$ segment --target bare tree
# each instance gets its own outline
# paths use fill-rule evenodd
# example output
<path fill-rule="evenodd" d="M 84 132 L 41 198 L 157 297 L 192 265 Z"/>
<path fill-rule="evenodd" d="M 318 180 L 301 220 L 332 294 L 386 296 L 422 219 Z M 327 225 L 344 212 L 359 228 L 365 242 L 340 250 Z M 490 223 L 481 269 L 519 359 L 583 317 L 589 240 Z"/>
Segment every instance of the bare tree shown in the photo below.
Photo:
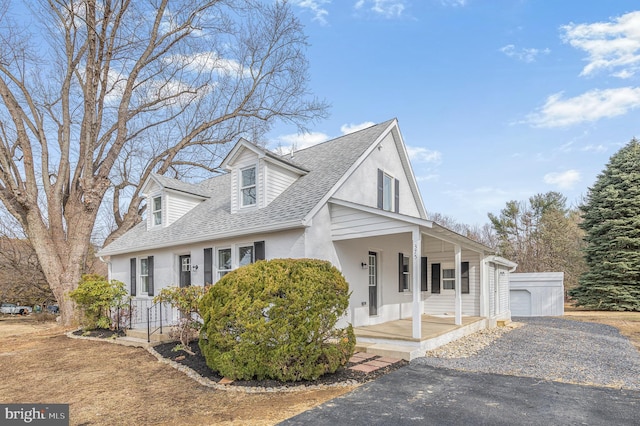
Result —
<path fill-rule="evenodd" d="M 487 246 L 491 248 L 496 249 L 498 245 L 497 235 L 495 233 L 493 228 L 490 224 L 486 223 L 481 226 L 479 225 L 470 225 L 459 222 L 455 219 L 453 217 L 436 212 L 429 215 L 429 219 L 457 233 Z"/>
<path fill-rule="evenodd" d="M 152 171 L 181 178 L 202 169 L 213 173 L 220 158 L 219 146 L 244 135 L 258 140 L 278 120 L 295 124 L 303 131 L 307 123 L 325 116 L 327 105 L 311 97 L 307 88 L 306 40 L 301 26 L 285 2 L 265 2 L 257 0 L 41 0 L 30 7 L 31 17 L 13 16 L 6 1 L 0 8 L 0 201 L 20 225 L 32 244 L 51 289 L 60 303 L 64 323 L 72 321 L 73 304 L 65 294 L 76 287 L 86 264 L 92 232 L 103 201 L 109 199 L 116 229 L 107 239 L 112 240 L 139 222 L 144 208 L 140 194 L 142 184 Z"/>

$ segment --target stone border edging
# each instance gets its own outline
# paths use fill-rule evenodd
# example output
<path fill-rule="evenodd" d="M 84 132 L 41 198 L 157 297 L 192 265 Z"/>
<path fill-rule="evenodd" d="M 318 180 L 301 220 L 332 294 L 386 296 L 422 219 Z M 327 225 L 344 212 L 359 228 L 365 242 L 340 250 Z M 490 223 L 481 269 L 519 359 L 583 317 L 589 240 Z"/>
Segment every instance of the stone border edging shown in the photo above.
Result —
<path fill-rule="evenodd" d="M 207 378 L 203 377 L 191 368 L 166 358 L 161 355 L 151 346 L 144 347 L 136 346 L 145 349 L 159 361 L 183 373 L 188 377 L 204 386 L 218 390 L 251 393 L 296 392 L 306 390 L 317 390 L 336 387 L 358 386 L 362 383 L 353 380 L 329 384 L 303 385 L 270 387 L 254 387 L 246 386 L 222 385 Z M 79 330 L 73 330 L 66 333 L 66 336 L 73 339 L 87 340 L 105 342 L 127 346 L 118 342 L 118 338 L 102 338 L 86 336 L 79 336 L 72 333 Z"/>

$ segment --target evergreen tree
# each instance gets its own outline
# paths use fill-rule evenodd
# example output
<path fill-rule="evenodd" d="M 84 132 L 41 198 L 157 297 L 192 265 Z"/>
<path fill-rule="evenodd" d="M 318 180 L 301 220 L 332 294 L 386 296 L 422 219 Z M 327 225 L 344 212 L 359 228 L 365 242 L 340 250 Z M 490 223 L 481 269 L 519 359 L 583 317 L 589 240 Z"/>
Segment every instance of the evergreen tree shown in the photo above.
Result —
<path fill-rule="evenodd" d="M 585 203 L 581 208 L 584 220 L 580 225 L 586 232 L 585 258 L 588 269 L 581 277 L 579 287 L 570 292 L 577 305 L 599 310 L 640 311 L 640 142 L 634 139 L 612 156 L 604 171 L 598 176 L 593 187 L 589 189 Z"/>

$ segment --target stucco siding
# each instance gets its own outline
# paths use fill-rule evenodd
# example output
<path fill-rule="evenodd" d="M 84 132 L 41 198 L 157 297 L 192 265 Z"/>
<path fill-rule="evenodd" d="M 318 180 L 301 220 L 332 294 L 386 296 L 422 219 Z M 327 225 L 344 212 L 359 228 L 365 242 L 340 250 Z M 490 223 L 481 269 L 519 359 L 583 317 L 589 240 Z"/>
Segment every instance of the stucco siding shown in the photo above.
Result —
<path fill-rule="evenodd" d="M 371 207 L 377 208 L 377 172 L 379 168 L 392 177 L 399 180 L 399 213 L 416 217 L 420 216 L 418 208 L 410 187 L 392 133 L 389 133 L 380 144 L 380 149 L 374 149 L 369 155 L 335 193 L 334 198 L 349 201 Z"/>

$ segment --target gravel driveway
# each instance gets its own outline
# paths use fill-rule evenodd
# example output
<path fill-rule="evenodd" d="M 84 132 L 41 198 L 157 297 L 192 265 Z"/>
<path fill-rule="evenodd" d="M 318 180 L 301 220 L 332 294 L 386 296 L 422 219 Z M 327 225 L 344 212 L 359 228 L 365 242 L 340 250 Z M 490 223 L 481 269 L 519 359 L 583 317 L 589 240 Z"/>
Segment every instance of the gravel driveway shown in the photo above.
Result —
<path fill-rule="evenodd" d="M 615 327 L 600 324 L 545 317 L 539 318 L 513 318 L 513 321 L 520 322 L 524 325 L 509 332 L 475 355 L 465 358 L 440 358 L 428 357 L 415 359 L 412 363 L 470 371 L 530 377 L 580 384 L 615 387 L 640 391 L 640 354 L 626 337 L 622 336 Z"/>

